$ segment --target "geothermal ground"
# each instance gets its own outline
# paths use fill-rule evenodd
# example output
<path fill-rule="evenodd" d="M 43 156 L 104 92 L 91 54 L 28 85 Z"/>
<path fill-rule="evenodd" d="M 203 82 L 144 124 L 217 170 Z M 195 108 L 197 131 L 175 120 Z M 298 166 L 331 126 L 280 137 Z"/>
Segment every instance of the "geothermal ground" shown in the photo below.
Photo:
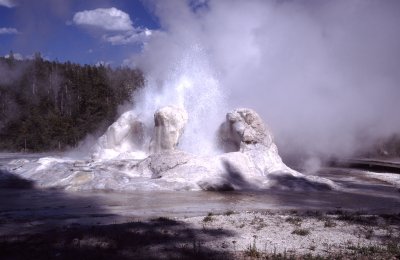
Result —
<path fill-rule="evenodd" d="M 297 257 L 314 256 L 348 258 L 400 258 L 400 178 L 398 174 L 380 173 L 344 168 L 323 168 L 314 174 L 341 185 L 342 189 L 327 191 L 306 191 L 276 190 L 215 192 L 205 191 L 175 191 L 87 192 L 73 192 L 64 190 L 35 188 L 32 181 L 17 178 L 12 181 L 2 182 L 0 212 L 0 251 L 3 259 L 49 258 L 66 259 L 81 257 L 92 259 L 167 258 L 216 258 Z M 2 154 L 0 161 L 3 165 L 14 159 L 27 158 L 33 160 L 44 155 Z"/>
<path fill-rule="evenodd" d="M 60 155 L 3 154 L 0 158 L 0 224 L 0 255 L 12 259 L 84 258 L 94 259 L 225 258 L 259 258 L 316 257 L 337 258 L 361 256 L 383 258 L 400 257 L 400 175 L 388 173 L 377 173 L 347 168 L 322 168 L 313 174 L 305 174 L 289 167 L 282 161 L 272 136 L 259 115 L 251 109 L 236 109 L 228 113 L 225 122 L 219 127 L 218 142 L 224 152 L 214 155 L 202 156 L 183 151 L 178 145 L 187 121 L 186 110 L 168 106 L 155 111 L 153 131 L 149 131 L 133 112 L 124 113 L 97 142 L 91 155 L 79 158 Z M 152 138 L 146 138 L 147 133 L 152 133 Z"/>

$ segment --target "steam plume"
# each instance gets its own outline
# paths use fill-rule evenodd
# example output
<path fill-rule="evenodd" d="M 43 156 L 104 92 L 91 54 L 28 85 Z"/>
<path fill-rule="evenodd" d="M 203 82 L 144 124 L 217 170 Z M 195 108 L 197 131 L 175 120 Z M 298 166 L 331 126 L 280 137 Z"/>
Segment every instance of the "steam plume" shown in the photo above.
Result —
<path fill-rule="evenodd" d="M 382 1 L 372 0 L 359 1 L 355 0 L 317 1 L 212 0 L 199 2 L 193 1 L 153 1 L 151 5 L 162 26 L 162 32 L 155 33 L 146 45 L 143 53 L 136 57 L 137 65 L 143 69 L 150 79 L 148 97 L 160 90 L 163 94 L 148 98 L 147 104 L 176 103 L 181 104 L 179 88 L 186 81 L 193 81 L 193 88 L 183 92 L 185 105 L 189 111 L 189 116 L 202 123 L 188 132 L 195 134 L 202 127 L 215 124 L 206 122 L 209 118 L 213 120 L 231 108 L 244 106 L 253 108 L 260 113 L 273 131 L 278 145 L 286 154 L 291 153 L 334 155 L 347 155 L 378 139 L 400 131 L 400 122 L 398 118 L 400 90 L 400 32 L 398 28 L 400 21 L 400 2 L 393 0 Z M 200 110 L 199 115 L 192 114 L 195 109 Z M 209 112 L 214 113 L 211 117 L 204 116 Z M 220 95 L 227 97 L 226 102 Z M 219 120 L 223 122 L 223 114 Z"/>

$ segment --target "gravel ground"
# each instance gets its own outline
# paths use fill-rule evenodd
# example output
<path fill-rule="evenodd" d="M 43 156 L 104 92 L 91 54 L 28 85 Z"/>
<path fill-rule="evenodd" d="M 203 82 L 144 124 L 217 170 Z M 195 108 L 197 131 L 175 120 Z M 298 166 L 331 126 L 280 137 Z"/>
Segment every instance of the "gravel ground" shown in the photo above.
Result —
<path fill-rule="evenodd" d="M 200 229 L 214 229 L 227 230 L 232 233 L 232 237 L 221 239 L 217 241 L 208 241 L 204 243 L 205 247 L 222 250 L 246 252 L 256 248 L 260 253 L 273 254 L 283 253 L 299 255 L 309 254 L 326 256 L 333 253 L 350 252 L 355 248 L 375 246 L 383 246 L 389 241 L 393 241 L 400 238 L 400 215 L 383 216 L 373 215 L 364 215 L 360 213 L 353 213 L 338 211 L 325 213 L 319 212 L 269 212 L 248 212 L 234 213 L 229 211 L 222 215 L 210 215 L 203 217 L 196 217 L 188 218 L 181 220 Z"/>
<path fill-rule="evenodd" d="M 217 215 L 210 213 L 206 216 L 169 218 L 163 217 L 144 219 L 133 218 L 120 224 L 97 225 L 85 225 L 73 223 L 38 233 L 0 236 L 0 259 L 173 259 L 333 259 L 400 259 L 400 214 L 369 215 L 361 212 L 350 212 L 337 210 L 333 212 L 309 211 L 300 212 L 292 211 L 236 212 L 228 211 L 223 214 Z"/>

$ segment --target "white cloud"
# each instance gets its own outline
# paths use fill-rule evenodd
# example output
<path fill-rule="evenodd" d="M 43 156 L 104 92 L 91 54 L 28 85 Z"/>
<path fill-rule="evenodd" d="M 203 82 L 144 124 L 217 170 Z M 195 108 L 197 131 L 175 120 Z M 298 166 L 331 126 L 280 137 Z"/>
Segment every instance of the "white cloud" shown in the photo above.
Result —
<path fill-rule="evenodd" d="M 103 35 L 102 39 L 114 45 L 123 45 L 135 43 L 142 43 L 146 41 L 152 34 L 153 33 L 151 30 L 147 29 L 139 29 L 132 31 L 122 34 L 107 35 Z"/>
<path fill-rule="evenodd" d="M 110 8 L 100 8 L 92 10 L 87 10 L 76 13 L 73 18 L 73 23 L 80 26 L 91 26 L 99 28 L 104 30 L 111 31 L 129 31 L 133 30 L 132 22 L 128 14 L 114 7 Z"/>
<path fill-rule="evenodd" d="M 0 34 L 17 34 L 19 33 L 17 29 L 13 28 L 0 28 Z"/>
<path fill-rule="evenodd" d="M 72 22 L 67 23 L 67 24 L 71 23 L 80 26 L 92 26 L 107 31 L 107 33 L 104 33 L 101 38 L 105 41 L 113 45 L 122 45 L 140 43 L 145 42 L 152 34 L 154 32 L 146 28 L 140 28 L 134 27 L 132 22 L 128 14 L 113 7 L 107 9 L 101 8 L 77 12 L 74 16 Z"/>
<path fill-rule="evenodd" d="M 16 5 L 15 1 L 11 0 L 0 0 L 0 6 L 4 6 L 10 8 L 15 7 Z"/>

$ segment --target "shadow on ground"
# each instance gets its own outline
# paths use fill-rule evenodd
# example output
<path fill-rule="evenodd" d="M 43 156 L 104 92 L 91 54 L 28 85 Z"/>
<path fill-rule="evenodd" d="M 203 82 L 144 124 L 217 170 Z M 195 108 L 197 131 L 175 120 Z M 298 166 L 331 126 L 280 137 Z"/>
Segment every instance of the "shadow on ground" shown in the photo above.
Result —
<path fill-rule="evenodd" d="M 232 235 L 223 230 L 205 229 L 194 229 L 184 223 L 165 218 L 159 218 L 143 222 L 139 221 L 127 223 L 102 226 L 84 226 L 53 230 L 41 233 L 30 235 L 2 237 L 0 241 L 0 256 L 4 259 L 161 259 L 203 259 L 208 258 L 231 259 L 229 252 L 218 252 L 203 246 L 203 242 Z"/>
<path fill-rule="evenodd" d="M 32 181 L 23 179 L 18 176 L 11 173 L 3 169 L 0 169 L 0 188 L 7 189 L 31 189 L 35 186 L 34 185 Z"/>
<path fill-rule="evenodd" d="M 29 180 L 24 179 L 3 169 L 0 172 L 0 235 L 21 234 L 36 232 L 41 232 L 53 228 L 72 224 L 75 222 L 95 221 L 107 217 L 113 217 L 114 215 L 109 213 L 102 207 L 100 202 L 87 196 L 85 197 L 79 196 L 56 189 L 44 189 L 36 188 L 34 182 Z"/>
<path fill-rule="evenodd" d="M 34 183 L 2 170 L 0 174 L 0 259 L 157 259 L 161 258 L 178 259 L 231 258 L 229 253 L 217 251 L 204 246 L 204 241 L 212 241 L 224 237 L 233 236 L 227 230 L 206 228 L 197 229 L 185 223 L 166 218 L 158 218 L 144 221 L 140 221 L 110 213 L 97 197 L 81 196 L 55 189 L 36 189 Z"/>

